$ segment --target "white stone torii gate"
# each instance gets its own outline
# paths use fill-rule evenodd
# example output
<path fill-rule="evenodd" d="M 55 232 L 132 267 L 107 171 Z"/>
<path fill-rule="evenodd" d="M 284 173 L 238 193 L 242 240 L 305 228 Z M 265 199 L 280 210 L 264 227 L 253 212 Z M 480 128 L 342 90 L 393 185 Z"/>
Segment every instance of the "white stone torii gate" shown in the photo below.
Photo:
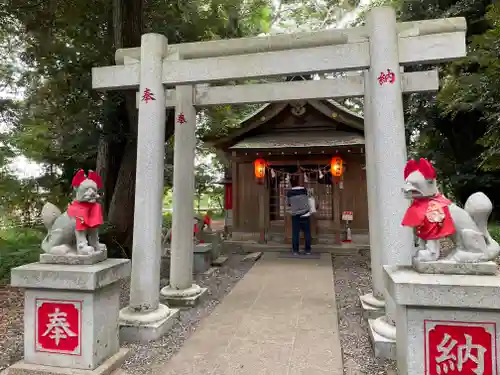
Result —
<path fill-rule="evenodd" d="M 160 292 L 165 298 L 194 300 L 204 291 L 192 282 L 192 260 L 193 256 L 192 223 L 194 191 L 194 172 L 196 108 L 220 104 L 255 103 L 365 96 L 365 132 L 368 192 L 373 281 L 373 296 L 363 298 L 383 307 L 385 294 L 381 265 L 409 264 L 412 250 L 412 231 L 399 225 L 408 204 L 400 192 L 406 156 L 402 93 L 438 90 L 438 71 L 403 73 L 402 66 L 448 61 L 466 56 L 465 38 L 466 24 L 463 18 L 396 23 L 395 10 L 386 6 L 369 11 L 366 26 L 308 33 L 168 45 L 165 37 L 157 34 L 143 34 L 140 48 L 123 49 L 116 51 L 117 66 L 92 68 L 93 89 L 104 90 L 139 89 L 138 98 L 139 117 L 132 270 L 130 305 L 121 311 L 122 334 L 144 340 L 153 339 L 165 333 L 174 312 L 159 301 L 161 241 L 165 114 L 165 107 L 176 107 L 174 167 L 173 242 L 171 252 L 171 284 Z M 275 76 L 333 72 L 365 69 L 364 75 L 341 77 L 329 80 L 209 87 L 207 83 Z M 370 323 L 381 343 L 395 346 L 394 304 L 387 303 L 385 316 Z M 393 350 L 386 355 L 393 357 Z"/>

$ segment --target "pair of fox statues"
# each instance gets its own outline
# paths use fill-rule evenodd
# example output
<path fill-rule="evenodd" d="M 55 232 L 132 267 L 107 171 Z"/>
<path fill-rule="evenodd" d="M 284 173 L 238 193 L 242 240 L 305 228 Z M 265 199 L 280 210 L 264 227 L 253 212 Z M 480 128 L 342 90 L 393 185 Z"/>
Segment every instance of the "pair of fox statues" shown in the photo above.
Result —
<path fill-rule="evenodd" d="M 437 186 L 436 171 L 428 160 L 422 158 L 418 160 L 409 160 L 404 170 L 404 181 L 403 194 L 412 202 L 403 218 L 402 225 L 414 228 L 419 244 L 415 249 L 414 261 L 427 262 L 479 263 L 494 260 L 500 252 L 500 246 L 489 234 L 487 226 L 488 220 L 493 208 L 492 202 L 485 194 L 478 192 L 471 195 L 462 208 L 441 194 Z M 90 171 L 87 176 L 83 170 L 78 170 L 72 181 L 72 185 L 76 191 L 75 199 L 64 213 L 51 203 L 46 203 L 42 210 L 42 218 L 48 232 L 42 244 L 42 250 L 47 253 L 57 255 L 87 255 L 105 250 L 105 245 L 99 243 L 98 229 L 103 222 L 102 208 L 98 201 L 102 182 L 97 173 Z M 445 237 L 453 242 L 452 250 L 447 254 L 442 254 L 441 242 Z"/>

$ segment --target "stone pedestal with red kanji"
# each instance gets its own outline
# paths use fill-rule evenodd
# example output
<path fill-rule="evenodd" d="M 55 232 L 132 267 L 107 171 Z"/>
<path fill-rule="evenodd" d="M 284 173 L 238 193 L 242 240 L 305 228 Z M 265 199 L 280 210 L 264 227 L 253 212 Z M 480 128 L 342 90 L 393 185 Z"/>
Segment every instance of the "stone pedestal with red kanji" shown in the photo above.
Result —
<path fill-rule="evenodd" d="M 69 370 L 94 370 L 101 366 L 116 368 L 125 360 L 126 350 L 120 350 L 118 321 L 120 304 L 120 281 L 130 276 L 130 260 L 108 259 L 92 265 L 78 265 L 33 263 L 12 269 L 11 285 L 25 289 L 24 326 L 24 360 L 10 367 L 14 374 L 17 370 L 50 372 L 50 368 L 65 368 Z"/>
<path fill-rule="evenodd" d="M 500 371 L 498 359 L 500 352 L 498 345 L 500 341 L 500 275 L 461 275 L 427 274 L 419 273 L 410 267 L 384 266 L 385 276 L 385 284 L 388 294 L 396 307 L 396 335 L 398 370 L 399 375 L 499 375 Z"/>

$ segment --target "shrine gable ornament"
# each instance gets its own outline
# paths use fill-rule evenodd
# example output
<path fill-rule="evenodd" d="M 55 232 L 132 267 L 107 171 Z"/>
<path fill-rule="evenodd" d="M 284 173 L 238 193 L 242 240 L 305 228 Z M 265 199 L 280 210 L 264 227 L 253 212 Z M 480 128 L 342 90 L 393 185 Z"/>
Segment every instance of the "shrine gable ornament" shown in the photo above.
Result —
<path fill-rule="evenodd" d="M 491 201 L 484 193 L 478 192 L 471 195 L 466 202 L 463 209 L 439 192 L 436 179 L 436 171 L 428 160 L 422 158 L 418 161 L 408 160 L 404 172 L 405 183 L 403 190 L 406 198 L 412 201 L 402 221 L 402 225 L 414 228 L 419 244 L 412 263 L 419 272 L 430 273 L 491 274 L 496 272 L 496 265 L 493 261 L 500 252 L 500 246 L 490 235 L 487 228 L 487 223 L 493 207 Z M 453 246 L 449 254 L 441 254 L 441 240 L 445 238 L 451 239 Z"/>
<path fill-rule="evenodd" d="M 42 220 L 48 232 L 41 245 L 42 249 L 46 254 L 41 254 L 40 261 L 44 263 L 91 264 L 105 260 L 107 256 L 106 248 L 104 244 L 99 243 L 98 229 L 103 223 L 102 206 L 98 203 L 99 195 L 98 190 L 103 187 L 101 178 L 95 171 L 89 171 L 87 176 L 83 170 L 79 170 L 75 175 L 72 181 L 72 185 L 76 193 L 76 197 L 69 205 L 67 211 L 62 213 L 56 206 L 49 202 L 45 204 L 42 210 Z"/>

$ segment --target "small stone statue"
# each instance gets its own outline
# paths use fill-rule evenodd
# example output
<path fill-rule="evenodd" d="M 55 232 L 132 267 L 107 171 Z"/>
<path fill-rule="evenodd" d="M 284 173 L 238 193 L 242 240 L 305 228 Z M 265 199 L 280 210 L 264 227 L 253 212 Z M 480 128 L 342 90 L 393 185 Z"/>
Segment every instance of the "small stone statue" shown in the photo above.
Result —
<path fill-rule="evenodd" d="M 46 203 L 42 210 L 42 218 L 48 233 L 42 243 L 42 250 L 46 253 L 55 256 L 90 256 L 105 253 L 107 247 L 103 244 L 99 243 L 98 230 L 99 226 L 103 224 L 103 218 L 101 205 L 97 201 L 99 197 L 98 191 L 102 186 L 102 181 L 99 175 L 95 171 L 90 171 L 86 177 L 84 170 L 79 170 L 75 175 L 72 181 L 72 185 L 76 190 L 76 198 L 68 207 L 67 211 L 63 213 L 54 205 L 50 203 Z"/>
<path fill-rule="evenodd" d="M 412 204 L 407 210 L 401 225 L 415 228 L 420 245 L 414 258 L 414 263 L 425 262 L 441 262 L 448 264 L 457 264 L 487 262 L 495 259 L 500 251 L 500 246 L 490 235 L 487 229 L 487 223 L 493 207 L 491 201 L 484 193 L 478 192 L 471 195 L 466 202 L 464 208 L 461 208 L 443 196 L 438 190 L 436 180 L 436 173 L 430 162 L 422 158 L 418 161 L 409 159 L 404 171 L 405 184 L 403 191 L 406 197 L 412 200 Z M 440 239 L 450 237 L 455 245 L 449 255 L 441 257 Z M 462 272 L 455 273 L 466 273 L 463 267 L 455 267 L 455 270 L 461 268 Z M 496 269 L 496 264 L 491 270 Z M 478 271 L 474 273 L 482 273 Z"/>

